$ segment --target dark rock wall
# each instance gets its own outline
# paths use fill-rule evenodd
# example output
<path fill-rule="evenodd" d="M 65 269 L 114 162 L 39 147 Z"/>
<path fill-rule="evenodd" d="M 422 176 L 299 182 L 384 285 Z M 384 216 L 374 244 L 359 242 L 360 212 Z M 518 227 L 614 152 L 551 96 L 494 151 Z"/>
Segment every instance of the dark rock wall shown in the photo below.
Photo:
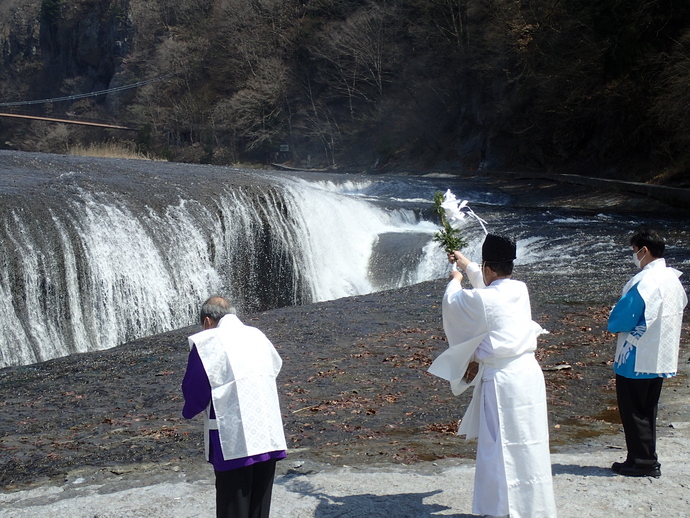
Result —
<path fill-rule="evenodd" d="M 0 48 L 2 52 L 3 70 L 0 74 L 5 85 L 13 85 L 12 92 L 7 92 L 2 96 L 9 101 L 44 98 L 96 91 L 108 88 L 119 64 L 128 51 L 132 37 L 132 26 L 128 20 L 126 3 L 107 0 L 94 0 L 70 2 L 54 0 L 28 1 L 12 2 L 4 7 L 5 21 L 0 23 Z"/>
<path fill-rule="evenodd" d="M 42 9 L 40 22 L 41 30 L 41 50 L 44 62 L 43 77 L 49 94 L 52 90 L 49 86 L 55 82 L 77 77 L 82 82 L 80 92 L 95 91 L 108 88 L 118 62 L 126 55 L 130 28 L 126 20 L 125 10 L 109 0 L 102 0 L 61 4 L 52 11 Z M 49 2 L 44 0 L 43 5 Z"/>

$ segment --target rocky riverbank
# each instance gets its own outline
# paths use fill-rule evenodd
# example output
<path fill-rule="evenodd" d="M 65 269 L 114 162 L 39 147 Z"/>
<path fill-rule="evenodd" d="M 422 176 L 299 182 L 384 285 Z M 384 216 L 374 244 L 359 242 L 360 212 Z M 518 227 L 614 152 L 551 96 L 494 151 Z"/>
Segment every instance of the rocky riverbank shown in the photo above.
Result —
<path fill-rule="evenodd" d="M 285 361 L 279 382 L 287 438 L 293 457 L 336 465 L 395 463 L 403 464 L 454 457 L 474 458 L 474 444 L 454 436 L 457 421 L 469 399 L 469 393 L 454 399 L 446 383 L 426 373 L 427 366 L 446 346 L 441 324 L 439 302 L 446 281 L 437 280 L 402 289 L 243 316 L 245 321 L 264 330 L 276 345 Z M 190 328 L 135 341 L 106 351 L 83 354 L 29 366 L 0 370 L 0 403 L 4 417 L 0 424 L 0 485 L 8 490 L 21 489 L 85 466 L 109 469 L 186 461 L 201 457 L 201 420 L 185 421 L 180 414 L 182 400 L 179 388 L 186 364 L 186 336 L 196 329 Z M 534 318 L 551 332 L 540 339 L 539 357 L 547 378 L 552 446 L 555 451 L 576 446 L 595 436 L 605 441 L 619 433 L 611 366 L 614 338 L 604 330 L 610 300 L 602 300 L 583 283 L 565 283 L 546 274 L 524 271 L 520 276 L 531 286 Z M 683 362 L 681 375 L 668 382 L 663 394 L 666 402 L 660 417 L 661 435 L 670 422 L 690 421 L 687 399 L 687 365 Z M 689 332 L 686 318 L 684 344 Z M 684 347 L 682 358 L 687 360 L 688 350 Z"/>
<path fill-rule="evenodd" d="M 429 462 L 472 462 L 475 445 L 453 435 L 470 395 L 454 398 L 445 382 L 426 373 L 427 366 L 447 347 L 441 325 L 440 302 L 445 282 L 444 278 L 401 289 L 242 316 L 244 322 L 261 328 L 277 346 L 284 360 L 279 386 L 291 461 L 323 466 L 425 465 Z M 139 340 L 104 351 L 81 354 L 33 365 L 0 369 L 0 487 L 10 492 L 43 484 L 59 484 L 88 475 L 92 481 L 106 476 L 147 477 L 152 470 L 175 477 L 179 470 L 208 472 L 202 458 L 202 427 L 200 418 L 188 422 L 182 418 L 180 384 L 186 364 L 187 336 L 197 329 L 188 328 Z M 541 270 L 538 263 L 516 268 L 515 277 L 527 282 L 531 290 L 534 319 L 551 332 L 540 338 L 538 356 L 546 375 L 552 450 L 561 453 L 596 447 L 620 449 L 622 445 L 612 377 L 613 336 L 605 331 L 607 315 L 630 271 L 599 271 L 594 256 L 591 268 L 571 275 Z M 667 211 L 671 210 L 641 196 L 605 193 L 580 186 L 564 186 L 549 181 L 495 180 L 495 184 L 512 197 L 517 207 L 552 206 L 595 210 L 607 200 L 606 210 Z M 668 437 L 690 420 L 688 396 L 688 317 L 683 328 L 680 375 L 665 384 L 659 418 L 659 435 Z"/>

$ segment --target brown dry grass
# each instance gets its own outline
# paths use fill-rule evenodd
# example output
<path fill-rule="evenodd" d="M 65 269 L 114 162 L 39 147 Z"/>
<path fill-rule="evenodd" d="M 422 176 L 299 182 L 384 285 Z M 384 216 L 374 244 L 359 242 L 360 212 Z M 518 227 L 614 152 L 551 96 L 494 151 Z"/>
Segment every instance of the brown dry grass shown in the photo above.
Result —
<path fill-rule="evenodd" d="M 136 144 L 132 142 L 106 142 L 104 143 L 93 143 L 87 146 L 79 144 L 70 147 L 69 154 L 72 155 L 107 158 L 121 158 L 145 160 L 164 160 L 140 152 L 136 150 Z"/>

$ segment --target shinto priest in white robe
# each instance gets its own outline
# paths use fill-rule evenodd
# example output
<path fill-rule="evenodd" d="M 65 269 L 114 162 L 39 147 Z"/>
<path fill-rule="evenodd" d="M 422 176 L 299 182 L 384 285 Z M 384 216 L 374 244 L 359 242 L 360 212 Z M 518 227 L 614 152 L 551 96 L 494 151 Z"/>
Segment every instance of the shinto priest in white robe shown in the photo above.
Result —
<path fill-rule="evenodd" d="M 508 278 L 497 279 L 485 288 L 479 265 L 470 262 L 465 271 L 475 289 L 463 289 L 459 281 L 451 279 L 443 297 L 443 325 L 450 347 L 436 359 L 429 369 L 431 373 L 449 381 L 454 394 L 458 395 L 474 384 L 473 398 L 459 426 L 458 435 L 466 435 L 467 439 L 478 437 L 474 490 L 473 513 L 485 515 L 502 516 L 509 514 L 511 518 L 554 518 L 556 514 L 552 483 L 545 387 L 543 374 L 534 354 L 541 327 L 532 320 L 528 290 L 524 283 Z M 480 362 L 479 370 L 473 381 L 467 385 L 462 379 L 471 360 Z"/>

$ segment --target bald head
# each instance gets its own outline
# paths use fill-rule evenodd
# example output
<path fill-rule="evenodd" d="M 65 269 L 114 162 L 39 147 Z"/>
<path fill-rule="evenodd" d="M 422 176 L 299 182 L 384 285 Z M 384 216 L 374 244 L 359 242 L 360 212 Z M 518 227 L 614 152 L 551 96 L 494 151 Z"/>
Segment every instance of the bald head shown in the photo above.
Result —
<path fill-rule="evenodd" d="M 223 316 L 236 313 L 235 309 L 229 301 L 223 297 L 215 295 L 205 301 L 200 310 L 200 322 L 205 328 L 210 327 L 215 327 Z M 210 323 L 214 324 L 210 326 L 206 325 L 210 322 Z"/>

